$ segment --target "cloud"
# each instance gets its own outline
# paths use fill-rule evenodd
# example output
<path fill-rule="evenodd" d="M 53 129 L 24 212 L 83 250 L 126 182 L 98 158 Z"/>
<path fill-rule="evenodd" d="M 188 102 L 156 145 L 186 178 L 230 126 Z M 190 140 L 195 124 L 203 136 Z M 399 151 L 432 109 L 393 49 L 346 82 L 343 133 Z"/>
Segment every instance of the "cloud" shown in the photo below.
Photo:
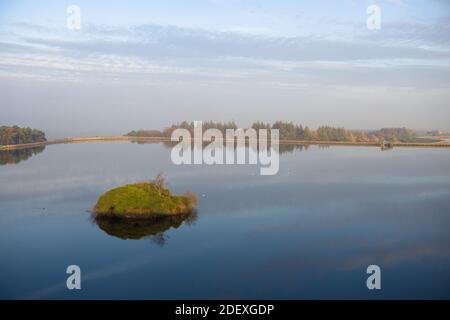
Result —
<path fill-rule="evenodd" d="M 154 58 L 201 59 L 207 57 L 225 56 L 300 61 L 314 61 L 318 60 L 335 61 L 351 61 L 357 59 L 375 59 L 410 58 L 434 59 L 450 57 L 450 29 L 447 22 L 443 21 L 433 25 L 405 24 L 391 24 L 383 27 L 383 32 L 375 34 L 365 31 L 352 38 L 336 40 L 330 37 L 319 36 L 277 37 L 254 32 L 230 31 L 216 31 L 149 24 L 130 27 L 119 27 L 88 25 L 79 33 L 62 30 L 44 33 L 39 36 L 27 36 L 28 30 L 45 30 L 42 26 L 18 25 L 17 36 L 24 44 L 58 48 L 81 53 L 120 54 Z M 439 49 L 430 45 L 439 43 Z"/>
<path fill-rule="evenodd" d="M 142 81 L 158 79 L 162 81 L 190 80 L 207 82 L 248 81 L 278 83 L 290 85 L 366 85 L 416 87 L 447 87 L 450 83 L 450 34 L 448 20 L 442 19 L 434 23 L 425 25 L 411 23 L 388 24 L 378 33 L 363 31 L 351 36 L 337 39 L 331 37 L 314 35 L 290 37 L 269 35 L 265 33 L 238 29 L 225 31 L 218 31 L 151 24 L 122 27 L 88 24 L 79 32 L 26 23 L 19 23 L 0 26 L 0 34 L 5 35 L 0 43 L 0 77 L 34 77 L 38 79 L 60 79 L 74 81 L 83 81 L 89 78 L 94 79 L 133 80 Z"/>

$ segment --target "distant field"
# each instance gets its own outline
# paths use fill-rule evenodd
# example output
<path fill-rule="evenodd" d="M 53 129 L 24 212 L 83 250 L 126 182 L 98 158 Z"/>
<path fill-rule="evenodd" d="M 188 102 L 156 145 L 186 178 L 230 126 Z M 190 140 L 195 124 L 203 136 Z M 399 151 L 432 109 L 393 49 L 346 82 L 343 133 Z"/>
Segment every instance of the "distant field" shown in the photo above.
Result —
<path fill-rule="evenodd" d="M 419 143 L 438 143 L 443 141 L 444 140 L 433 137 L 417 137 L 412 141 L 410 142 Z"/>
<path fill-rule="evenodd" d="M 417 137 L 417 138 L 415 142 L 430 143 L 446 142 L 450 142 L 450 136 L 420 136 L 422 137 Z"/>

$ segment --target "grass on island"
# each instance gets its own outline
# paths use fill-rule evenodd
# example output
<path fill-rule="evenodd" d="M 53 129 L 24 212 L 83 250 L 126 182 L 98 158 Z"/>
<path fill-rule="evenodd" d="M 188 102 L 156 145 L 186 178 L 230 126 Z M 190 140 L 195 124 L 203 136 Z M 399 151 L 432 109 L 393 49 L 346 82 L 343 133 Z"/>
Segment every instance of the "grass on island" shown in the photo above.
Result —
<path fill-rule="evenodd" d="M 160 174 L 156 180 L 134 184 L 131 184 L 115 188 L 107 192 L 100 197 L 93 210 L 97 218 L 109 217 L 118 218 L 146 218 L 170 216 L 182 214 L 189 214 L 193 212 L 197 204 L 197 199 L 195 194 L 189 192 L 182 195 L 174 195 L 165 187 L 163 178 Z"/>

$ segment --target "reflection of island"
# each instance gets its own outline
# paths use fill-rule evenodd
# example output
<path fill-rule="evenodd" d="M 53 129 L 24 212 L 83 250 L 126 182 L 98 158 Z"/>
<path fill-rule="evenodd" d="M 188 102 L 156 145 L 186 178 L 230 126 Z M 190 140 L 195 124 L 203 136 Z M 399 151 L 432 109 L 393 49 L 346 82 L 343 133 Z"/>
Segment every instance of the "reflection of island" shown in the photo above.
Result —
<path fill-rule="evenodd" d="M 19 163 L 19 162 L 27 160 L 34 155 L 35 155 L 44 151 L 45 147 L 46 146 L 40 146 L 40 147 L 21 149 L 2 151 L 0 151 L 0 165 L 15 164 Z"/>
<path fill-rule="evenodd" d="M 178 229 L 182 224 L 191 225 L 197 220 L 197 215 L 194 211 L 193 213 L 182 215 L 175 215 L 150 219 L 118 219 L 103 217 L 98 217 L 94 218 L 95 223 L 106 233 L 115 237 L 126 240 L 131 239 L 136 240 L 144 238 L 148 238 L 161 246 L 166 244 L 167 239 L 164 233 L 165 232 L 172 228 Z"/>

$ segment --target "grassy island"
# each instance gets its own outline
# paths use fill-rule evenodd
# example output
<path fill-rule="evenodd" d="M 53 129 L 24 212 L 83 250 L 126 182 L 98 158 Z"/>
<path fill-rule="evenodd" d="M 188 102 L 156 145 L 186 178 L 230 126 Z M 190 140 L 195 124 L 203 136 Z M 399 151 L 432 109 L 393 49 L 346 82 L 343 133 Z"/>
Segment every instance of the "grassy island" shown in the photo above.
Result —
<path fill-rule="evenodd" d="M 188 214 L 194 211 L 197 204 L 197 200 L 195 195 L 191 193 L 186 193 L 183 195 L 174 195 L 165 187 L 163 178 L 159 175 L 156 180 L 134 184 L 131 184 L 115 188 L 102 195 L 99 199 L 93 210 L 97 218 L 105 218 L 109 217 L 114 218 L 149 218 Z"/>

